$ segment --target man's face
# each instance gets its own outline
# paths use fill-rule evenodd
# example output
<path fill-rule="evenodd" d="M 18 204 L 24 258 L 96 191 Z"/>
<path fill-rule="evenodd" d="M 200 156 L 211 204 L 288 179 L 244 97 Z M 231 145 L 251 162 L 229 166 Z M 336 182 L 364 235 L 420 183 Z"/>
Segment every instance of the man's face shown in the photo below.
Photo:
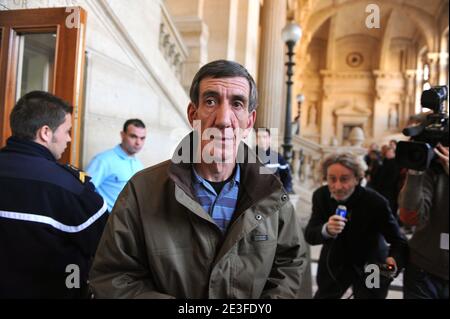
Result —
<path fill-rule="evenodd" d="M 395 149 L 391 147 L 390 147 L 386 149 L 385 156 L 386 159 L 394 159 L 395 157 Z"/>
<path fill-rule="evenodd" d="M 131 156 L 137 153 L 141 150 L 144 145 L 146 137 L 146 129 L 141 127 L 137 127 L 131 123 L 127 128 L 125 132 L 121 132 L 122 143 L 121 144 L 122 147 L 127 154 Z"/>
<path fill-rule="evenodd" d="M 378 149 L 378 145 L 376 143 L 372 143 L 370 146 L 369 150 L 372 151 L 377 151 Z"/>
<path fill-rule="evenodd" d="M 395 141 L 390 141 L 389 144 L 390 147 L 393 148 L 394 152 L 396 149 L 397 145 Z"/>
<path fill-rule="evenodd" d="M 50 151 L 54 157 L 58 160 L 60 159 L 67 146 L 67 143 L 71 141 L 71 136 L 70 136 L 72 124 L 71 121 L 71 114 L 66 114 L 64 122 L 59 126 L 58 126 L 56 130 L 52 132 L 50 143 L 47 146 Z"/>
<path fill-rule="evenodd" d="M 257 141 L 258 147 L 265 151 L 270 147 L 270 136 L 268 132 L 264 130 L 262 131 L 258 131 L 257 134 Z"/>
<path fill-rule="evenodd" d="M 254 123 L 256 116 L 256 110 L 248 112 L 250 87 L 247 79 L 243 77 L 232 77 L 230 78 L 206 78 L 201 80 L 199 88 L 199 105 L 190 104 L 188 108 L 188 117 L 190 122 L 194 129 L 198 129 L 197 125 L 201 124 L 201 138 L 202 162 L 233 163 L 235 158 L 240 141 L 247 136 Z"/>
<path fill-rule="evenodd" d="M 344 166 L 340 164 L 333 164 L 328 167 L 327 172 L 327 182 L 330 192 L 334 198 L 338 201 L 344 201 L 348 199 L 353 193 L 358 183 L 353 171 Z"/>

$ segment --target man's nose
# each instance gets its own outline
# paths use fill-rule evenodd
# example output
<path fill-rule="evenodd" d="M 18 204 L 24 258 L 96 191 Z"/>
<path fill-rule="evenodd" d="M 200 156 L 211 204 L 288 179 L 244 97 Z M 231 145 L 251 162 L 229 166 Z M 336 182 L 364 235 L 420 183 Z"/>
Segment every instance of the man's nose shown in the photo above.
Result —
<path fill-rule="evenodd" d="M 231 122 L 232 112 L 230 106 L 227 102 L 223 102 L 218 108 L 216 113 L 215 124 L 216 127 L 223 128 L 231 127 L 232 121 Z"/>
<path fill-rule="evenodd" d="M 342 183 L 338 181 L 336 183 L 335 181 L 334 187 L 335 189 L 340 190 L 342 187 Z"/>

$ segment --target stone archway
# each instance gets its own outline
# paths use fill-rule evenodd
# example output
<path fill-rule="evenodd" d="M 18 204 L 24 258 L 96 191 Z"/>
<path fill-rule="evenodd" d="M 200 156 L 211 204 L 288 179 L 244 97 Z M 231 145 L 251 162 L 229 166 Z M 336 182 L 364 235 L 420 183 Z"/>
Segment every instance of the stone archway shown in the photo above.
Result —
<path fill-rule="evenodd" d="M 386 10 L 393 9 L 399 9 L 415 23 L 424 38 L 427 39 L 427 44 L 430 49 L 437 49 L 436 37 L 434 36 L 436 33 L 435 21 L 433 16 L 418 8 L 404 2 L 400 3 L 390 0 L 380 0 L 376 3 L 386 6 Z M 361 0 L 351 0 L 338 4 L 333 4 L 318 11 L 313 13 L 305 19 L 306 24 L 304 26 L 304 40 L 299 51 L 304 52 L 308 45 L 314 34 L 326 20 L 335 15 L 338 11 L 355 4 L 368 3 L 367 1 Z M 302 10 L 302 6 L 298 6 L 298 10 Z M 301 24 L 303 21 L 299 21 Z"/>
<path fill-rule="evenodd" d="M 336 129 L 336 137 L 338 141 L 343 146 L 349 137 L 349 135 L 353 128 L 360 127 L 365 134 L 369 128 L 369 121 L 372 114 L 371 110 L 355 105 L 347 105 L 335 109 L 333 113 L 334 117 L 334 126 Z"/>

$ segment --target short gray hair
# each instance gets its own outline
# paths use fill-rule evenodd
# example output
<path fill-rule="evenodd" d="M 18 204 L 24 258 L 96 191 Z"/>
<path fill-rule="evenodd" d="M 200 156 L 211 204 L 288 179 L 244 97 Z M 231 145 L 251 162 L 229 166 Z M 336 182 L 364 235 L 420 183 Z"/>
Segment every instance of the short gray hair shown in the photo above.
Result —
<path fill-rule="evenodd" d="M 204 65 L 196 74 L 192 82 L 189 95 L 192 103 L 197 107 L 199 103 L 200 81 L 206 78 L 220 78 L 241 77 L 246 78 L 249 84 L 249 100 L 248 111 L 251 112 L 257 108 L 258 104 L 257 90 L 255 82 L 253 78 L 245 67 L 236 62 L 227 60 L 216 60 Z"/>
<path fill-rule="evenodd" d="M 339 164 L 345 167 L 353 172 L 359 183 L 363 179 L 364 175 L 364 168 L 359 158 L 353 154 L 348 152 L 343 153 L 335 153 L 330 155 L 325 158 L 322 164 L 322 171 L 323 179 L 325 180 L 327 175 L 327 171 L 330 166 L 334 164 Z"/>

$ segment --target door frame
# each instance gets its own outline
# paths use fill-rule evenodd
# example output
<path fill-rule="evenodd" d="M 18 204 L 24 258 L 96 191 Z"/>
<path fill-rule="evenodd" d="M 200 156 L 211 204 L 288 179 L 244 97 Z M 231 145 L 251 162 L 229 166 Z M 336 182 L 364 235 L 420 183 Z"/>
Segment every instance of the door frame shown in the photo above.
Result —
<path fill-rule="evenodd" d="M 56 32 L 55 67 L 53 77 L 53 87 L 49 88 L 49 92 L 63 99 L 74 107 L 72 118 L 72 139 L 61 158 L 60 162 L 79 166 L 80 156 L 80 134 L 83 94 L 85 40 L 87 12 L 80 7 L 64 7 L 60 8 L 26 9 L 0 11 L 0 27 L 2 34 L 0 52 L 0 147 L 4 146 L 7 139 L 11 134 L 9 116 L 15 104 L 16 96 L 16 82 L 17 76 L 16 71 L 18 52 L 18 34 L 26 33 Z"/>

